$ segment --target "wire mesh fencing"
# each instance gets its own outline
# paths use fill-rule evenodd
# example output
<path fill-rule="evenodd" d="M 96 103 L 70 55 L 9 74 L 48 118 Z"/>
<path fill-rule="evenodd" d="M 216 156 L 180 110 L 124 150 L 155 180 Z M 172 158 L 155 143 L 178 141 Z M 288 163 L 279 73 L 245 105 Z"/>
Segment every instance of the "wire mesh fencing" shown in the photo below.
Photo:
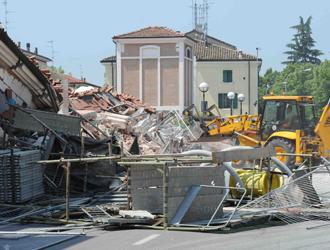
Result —
<path fill-rule="evenodd" d="M 330 165 L 328 161 L 324 160 L 324 163 L 318 166 L 308 168 L 308 167 L 297 170 L 288 180 L 286 184 L 252 201 L 245 205 L 241 206 L 238 210 L 241 216 L 245 216 L 249 215 L 253 216 L 264 215 L 270 215 L 279 219 L 286 223 L 290 224 L 300 222 L 311 222 L 316 225 L 318 223 L 323 223 L 330 220 Z"/>

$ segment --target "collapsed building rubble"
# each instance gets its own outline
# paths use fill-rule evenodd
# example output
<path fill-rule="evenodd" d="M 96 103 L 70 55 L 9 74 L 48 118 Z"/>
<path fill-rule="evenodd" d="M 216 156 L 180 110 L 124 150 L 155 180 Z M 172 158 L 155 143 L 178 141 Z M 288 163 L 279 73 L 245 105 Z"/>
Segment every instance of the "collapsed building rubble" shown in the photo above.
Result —
<path fill-rule="evenodd" d="M 54 77 L 49 70 L 39 70 L 33 57 L 28 59 L 16 49 L 9 39 L 9 50 L 5 52 L 16 56 L 14 61 L 7 62 L 6 76 L 14 71 L 23 78 L 12 82 L 1 78 L 1 89 L 14 89 L 14 94 L 11 98 L 19 101 L 7 104 L 11 116 L 1 116 L 1 126 L 3 130 L 0 172 L 0 183 L 3 188 L 0 195 L 0 225 L 15 222 L 55 224 L 59 226 L 56 230 L 64 234 L 84 234 L 73 230 L 97 227 L 109 228 L 122 226 L 198 230 L 216 230 L 226 228 L 231 225 L 264 216 L 280 219 L 288 223 L 317 220 L 328 221 L 330 215 L 327 185 L 329 173 L 329 162 L 325 158 L 319 166 L 302 166 L 295 173 L 277 160 L 276 154 L 267 147 L 256 149 L 244 148 L 220 148 L 218 143 L 214 148 L 210 143 L 198 143 L 203 132 L 198 121 L 191 119 L 186 120 L 176 111 L 158 111 L 130 95 L 115 92 L 107 87 L 82 86 L 74 90 Z M 20 234 L 50 234 L 52 228 Z M 32 83 L 21 76 L 34 73 Z M 22 92 L 17 91 L 20 81 L 25 84 Z M 0 232 L 7 235 L 12 232 Z"/>

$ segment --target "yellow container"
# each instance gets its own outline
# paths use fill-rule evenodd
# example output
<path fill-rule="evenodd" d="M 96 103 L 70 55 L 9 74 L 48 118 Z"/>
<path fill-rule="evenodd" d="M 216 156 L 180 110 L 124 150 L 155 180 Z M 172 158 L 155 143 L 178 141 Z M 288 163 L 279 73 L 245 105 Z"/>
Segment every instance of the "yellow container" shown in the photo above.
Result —
<path fill-rule="evenodd" d="M 252 189 L 253 191 L 253 197 L 258 197 L 263 195 L 267 193 L 269 190 L 270 183 L 269 182 L 269 175 L 266 171 L 250 170 L 238 169 L 236 171 L 240 177 L 244 185 L 247 190 L 247 195 L 251 195 Z M 272 190 L 278 188 L 283 184 L 282 177 L 281 175 L 275 174 L 271 174 L 271 179 L 272 183 L 271 184 L 271 188 Z M 235 181 L 231 176 L 230 179 L 229 183 L 230 187 L 235 187 Z M 241 195 L 236 190 L 232 190 L 232 193 L 234 197 L 238 197 Z"/>

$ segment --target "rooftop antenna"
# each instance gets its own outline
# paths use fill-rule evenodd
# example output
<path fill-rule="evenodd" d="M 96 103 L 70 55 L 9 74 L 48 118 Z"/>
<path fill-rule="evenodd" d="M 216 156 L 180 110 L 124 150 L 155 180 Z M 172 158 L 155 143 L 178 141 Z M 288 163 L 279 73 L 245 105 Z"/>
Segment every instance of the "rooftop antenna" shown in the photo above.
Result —
<path fill-rule="evenodd" d="M 4 15 L 5 17 L 4 28 L 6 32 L 8 28 L 8 22 L 9 24 L 8 19 L 8 15 L 10 12 L 8 10 L 8 2 L 7 0 L 3 0 L 3 2 L 2 2 L 4 6 Z"/>
<path fill-rule="evenodd" d="M 84 78 L 83 74 L 84 75 L 82 64 L 79 65 L 80 69 L 80 75 L 82 81 Z"/>
<path fill-rule="evenodd" d="M 196 1 L 193 1 L 193 15 L 194 25 L 194 29 L 201 33 L 202 33 L 202 38 L 205 42 L 207 36 L 208 30 L 208 16 L 209 4 L 208 0 L 203 0 L 203 2 L 198 4 L 197 3 Z"/>
<path fill-rule="evenodd" d="M 196 0 L 192 0 L 192 14 L 193 24 L 193 28 L 196 29 L 197 25 L 197 17 L 198 19 L 197 10 L 197 5 Z"/>
<path fill-rule="evenodd" d="M 54 40 L 51 40 L 46 42 L 48 43 L 50 48 L 51 48 L 51 52 L 52 66 L 54 66 L 55 56 L 54 44 Z"/>
<path fill-rule="evenodd" d="M 204 13 L 205 17 L 204 22 L 204 31 L 205 37 L 207 36 L 208 32 L 208 15 L 209 5 L 208 0 L 204 0 Z"/>

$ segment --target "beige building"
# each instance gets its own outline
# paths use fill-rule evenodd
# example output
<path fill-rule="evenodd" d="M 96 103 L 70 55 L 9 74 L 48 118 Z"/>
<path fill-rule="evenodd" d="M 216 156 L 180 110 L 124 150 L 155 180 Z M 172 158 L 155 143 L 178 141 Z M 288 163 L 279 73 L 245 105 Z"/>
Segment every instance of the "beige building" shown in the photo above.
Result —
<path fill-rule="evenodd" d="M 108 60 L 103 60 L 103 63 L 106 67 L 106 77 L 109 77 L 107 83 L 109 83 L 120 93 L 122 92 L 131 94 L 138 97 L 146 103 L 151 105 L 160 110 L 183 110 L 185 106 L 192 104 L 193 92 L 192 76 L 193 64 L 193 49 L 194 41 L 182 33 L 163 27 L 148 27 L 143 29 L 121 35 L 114 36 L 113 39 L 116 44 L 116 59 L 115 63 Z M 115 64 L 116 72 L 114 69 Z"/>
<path fill-rule="evenodd" d="M 116 84 L 117 78 L 117 73 L 116 75 L 117 70 L 116 61 L 116 56 L 111 56 L 106 58 L 105 58 L 100 61 L 104 67 L 105 71 L 104 73 L 104 77 L 105 81 L 104 84 L 108 86 L 112 86 L 112 87 Z"/>
<path fill-rule="evenodd" d="M 240 104 L 237 98 L 238 94 L 243 93 L 246 100 L 242 103 L 243 113 L 247 112 L 252 114 L 256 114 L 258 110 L 256 101 L 258 100 L 258 69 L 261 65 L 261 60 L 257 60 L 255 56 L 249 55 L 237 50 L 235 46 L 209 36 L 203 37 L 203 34 L 195 30 L 185 34 L 196 41 L 194 48 L 196 58 L 194 84 L 194 102 L 199 108 L 202 98 L 202 93 L 198 90 L 198 85 L 203 82 L 209 83 L 209 90 L 205 96 L 209 106 L 216 104 L 220 109 L 222 115 L 226 116 L 230 114 L 230 107 L 231 103 L 227 96 L 227 92 L 235 92 L 235 98 L 233 101 L 233 114 L 239 114 L 240 110 Z"/>
<path fill-rule="evenodd" d="M 241 93 L 245 95 L 246 99 L 243 103 L 243 112 L 257 113 L 257 104 L 256 106 L 258 88 L 257 84 L 258 80 L 257 71 L 261 64 L 261 60 L 237 50 L 235 46 L 210 36 L 206 36 L 202 33 L 194 30 L 185 34 L 162 27 L 150 27 L 114 37 L 116 45 L 116 56 L 105 58 L 101 62 L 105 67 L 105 84 L 112 86 L 119 92 L 124 92 L 134 95 L 161 110 L 169 110 L 174 109 L 181 110 L 193 103 L 199 108 L 202 99 L 202 95 L 197 86 L 202 82 L 207 82 L 210 88 L 206 95 L 208 106 L 215 104 L 220 108 L 222 115 L 230 115 L 230 102 L 227 96 L 228 91 L 236 94 L 233 102 L 234 114 L 239 114 L 239 104 L 236 96 Z"/>

